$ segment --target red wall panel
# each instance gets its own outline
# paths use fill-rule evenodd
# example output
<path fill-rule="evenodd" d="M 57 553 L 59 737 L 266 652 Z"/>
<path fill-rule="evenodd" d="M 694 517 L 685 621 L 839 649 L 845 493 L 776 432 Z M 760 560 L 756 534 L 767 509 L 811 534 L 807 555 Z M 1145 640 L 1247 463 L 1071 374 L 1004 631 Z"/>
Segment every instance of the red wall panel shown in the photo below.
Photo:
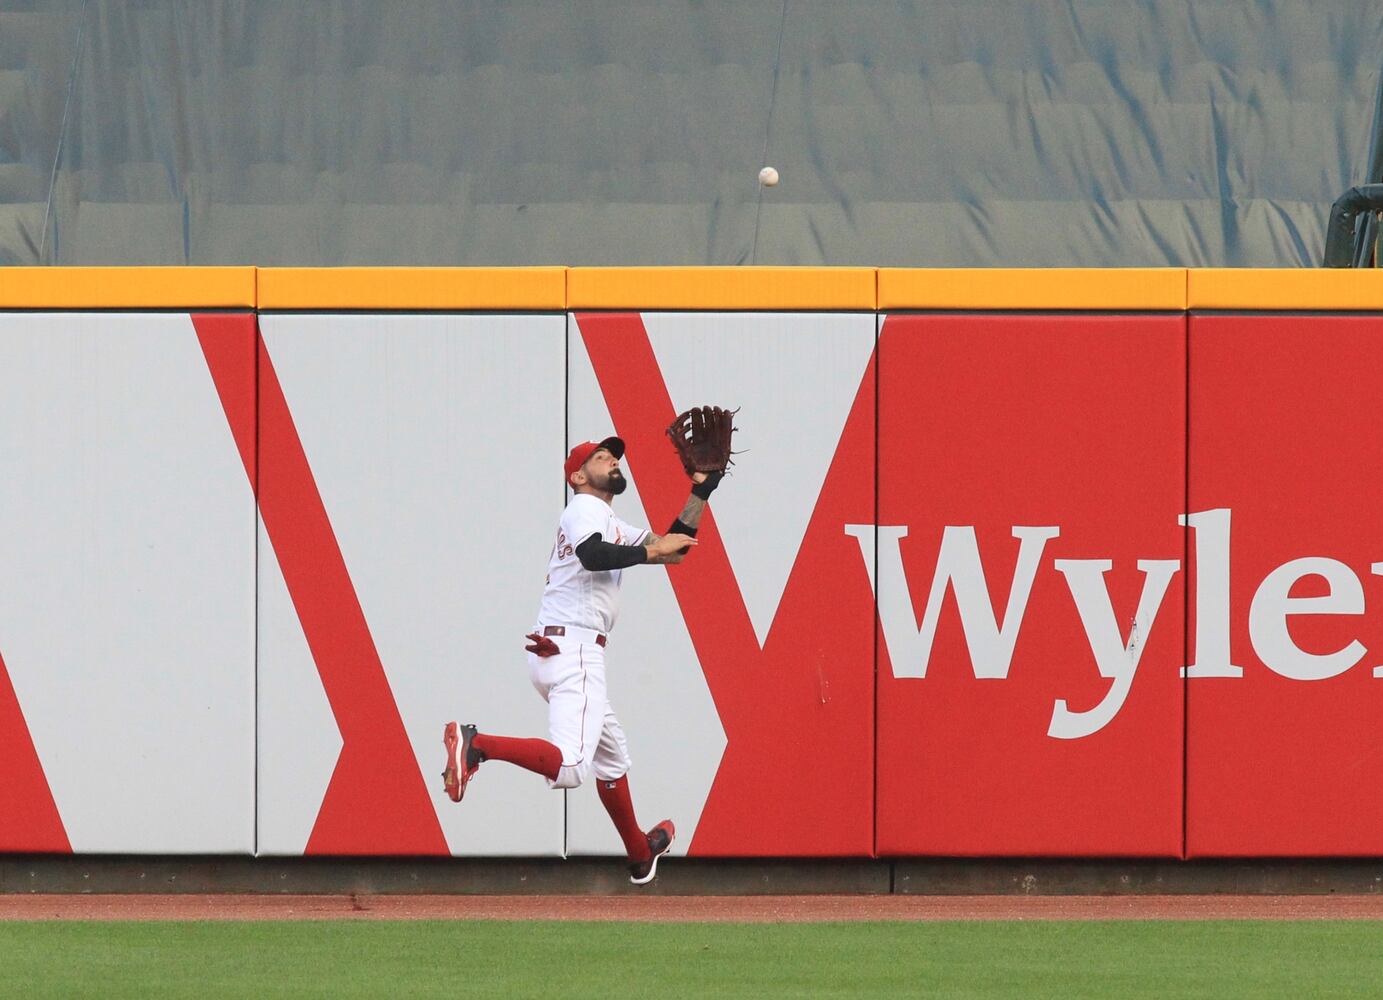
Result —
<path fill-rule="evenodd" d="M 1182 845 L 1183 642 L 1183 531 L 1178 522 L 1185 499 L 1185 317 L 1181 315 L 890 315 L 883 322 L 879 350 L 880 424 L 877 842 L 879 854 L 1012 855 L 1180 855 Z M 1093 710 L 1108 697 L 1102 717 L 1065 715 Z M 1116 690 L 1132 673 L 1121 704 Z"/>
<path fill-rule="evenodd" d="M 1383 555 L 1383 433 L 1377 422 L 1379 387 L 1383 382 L 1383 318 L 1376 316 L 1191 316 L 1191 509 L 1228 523 L 1228 554 L 1209 528 L 1193 532 L 1190 645 L 1197 664 L 1188 684 L 1188 853 L 1192 855 L 1383 855 L 1383 803 L 1376 790 L 1383 765 L 1383 681 L 1373 675 L 1383 658 L 1383 621 L 1372 609 L 1383 597 L 1383 582 L 1370 569 Z M 1227 616 L 1221 578 L 1228 563 Z"/>

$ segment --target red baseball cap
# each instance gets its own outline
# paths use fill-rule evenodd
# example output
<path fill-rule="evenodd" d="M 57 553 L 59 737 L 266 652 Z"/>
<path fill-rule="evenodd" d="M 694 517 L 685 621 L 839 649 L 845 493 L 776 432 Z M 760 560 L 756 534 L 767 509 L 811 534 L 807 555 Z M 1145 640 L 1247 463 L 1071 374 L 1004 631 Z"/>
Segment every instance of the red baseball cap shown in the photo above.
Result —
<path fill-rule="evenodd" d="M 625 452 L 625 444 L 621 438 L 612 436 L 598 442 L 588 441 L 574 446 L 566 460 L 564 468 L 568 484 L 572 475 L 582 467 L 594 452 L 602 448 L 606 449 L 617 459 L 621 459 Z"/>

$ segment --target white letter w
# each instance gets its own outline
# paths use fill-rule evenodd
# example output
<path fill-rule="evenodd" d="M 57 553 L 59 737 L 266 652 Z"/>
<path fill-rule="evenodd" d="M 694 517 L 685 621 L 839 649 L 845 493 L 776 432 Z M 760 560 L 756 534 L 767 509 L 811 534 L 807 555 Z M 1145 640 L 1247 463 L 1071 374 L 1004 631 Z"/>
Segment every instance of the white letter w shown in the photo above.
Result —
<path fill-rule="evenodd" d="M 1059 536 L 1059 527 L 1012 527 L 1012 535 L 1021 541 L 1017 563 L 1002 625 L 998 622 L 990 596 L 973 526 L 946 526 L 920 630 L 917 626 L 901 555 L 900 540 L 908 534 L 907 526 L 845 525 L 845 533 L 858 539 L 874 588 L 883 632 L 895 678 L 925 678 L 946 587 L 953 588 L 975 678 L 1005 679 L 1046 541 Z M 876 529 L 878 534 L 879 582 L 875 581 L 869 544 Z"/>

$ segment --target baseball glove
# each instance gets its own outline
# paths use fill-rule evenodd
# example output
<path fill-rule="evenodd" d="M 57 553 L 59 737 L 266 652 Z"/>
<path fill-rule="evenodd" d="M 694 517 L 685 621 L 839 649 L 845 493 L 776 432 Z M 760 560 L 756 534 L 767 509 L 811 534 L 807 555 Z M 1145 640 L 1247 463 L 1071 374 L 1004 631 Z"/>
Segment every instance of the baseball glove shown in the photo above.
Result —
<path fill-rule="evenodd" d="M 716 473 L 723 474 L 732 462 L 731 436 L 735 430 L 732 419 L 739 409 L 730 410 L 715 406 L 704 406 L 690 409 L 678 415 L 666 431 L 688 476 L 698 472 L 709 474 Z"/>

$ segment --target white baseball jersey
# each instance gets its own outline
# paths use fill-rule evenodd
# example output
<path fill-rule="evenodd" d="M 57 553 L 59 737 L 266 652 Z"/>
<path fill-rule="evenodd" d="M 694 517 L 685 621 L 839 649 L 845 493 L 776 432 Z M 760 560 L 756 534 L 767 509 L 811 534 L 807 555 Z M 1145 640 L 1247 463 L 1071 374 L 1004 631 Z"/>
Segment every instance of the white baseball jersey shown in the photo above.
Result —
<path fill-rule="evenodd" d="M 648 534 L 648 529 L 635 527 L 618 518 L 609 504 L 592 494 L 580 493 L 574 496 L 564 511 L 550 561 L 546 585 L 538 617 L 538 625 L 574 625 L 607 634 L 614 625 L 618 612 L 619 587 L 623 570 L 614 570 L 594 572 L 586 570 L 575 553 L 575 548 L 598 532 L 606 542 L 628 545 L 641 544 Z"/>

